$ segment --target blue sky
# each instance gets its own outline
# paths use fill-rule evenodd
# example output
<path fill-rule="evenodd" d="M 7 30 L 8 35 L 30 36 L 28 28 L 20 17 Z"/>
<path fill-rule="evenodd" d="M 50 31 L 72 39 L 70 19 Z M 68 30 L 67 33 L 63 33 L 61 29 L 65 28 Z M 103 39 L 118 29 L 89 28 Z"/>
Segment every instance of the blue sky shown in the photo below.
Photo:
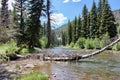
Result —
<path fill-rule="evenodd" d="M 59 25 L 61 25 L 68 22 L 69 18 L 71 20 L 73 20 L 75 16 L 77 16 L 81 15 L 83 6 L 85 5 L 83 4 L 86 4 L 88 9 L 90 10 L 91 6 L 92 6 L 93 0 L 52 0 L 52 6 L 53 4 L 52 8 L 56 14 L 56 15 L 59 14 L 63 14 L 63 18 L 64 17 L 66 18 L 62 20 L 64 21 Z M 120 9 L 120 0 L 108 0 L 108 1 L 110 5 L 112 10 Z M 99 0 L 94 0 L 96 3 L 97 6 Z M 60 18 L 62 18 L 61 16 Z"/>
<path fill-rule="evenodd" d="M 90 10 L 91 6 L 92 6 L 93 0 L 50 0 L 52 1 L 52 9 L 54 13 L 51 15 L 51 17 L 53 21 L 52 20 L 52 25 L 55 25 L 53 26 L 58 27 L 68 22 L 68 20 L 72 20 L 71 21 L 73 20 L 75 16 L 77 16 L 81 15 L 83 6 L 85 5 L 83 4 L 86 4 L 88 9 Z M 108 0 L 108 1 L 110 5 L 112 10 L 120 9 L 120 0 Z M 8 5 L 9 3 L 9 9 L 11 9 L 12 8 L 11 3 L 15 1 L 13 0 L 9 0 Z M 96 2 L 96 6 L 99 0 L 94 0 Z M 0 1 L 1 3 L 1 0 Z"/>

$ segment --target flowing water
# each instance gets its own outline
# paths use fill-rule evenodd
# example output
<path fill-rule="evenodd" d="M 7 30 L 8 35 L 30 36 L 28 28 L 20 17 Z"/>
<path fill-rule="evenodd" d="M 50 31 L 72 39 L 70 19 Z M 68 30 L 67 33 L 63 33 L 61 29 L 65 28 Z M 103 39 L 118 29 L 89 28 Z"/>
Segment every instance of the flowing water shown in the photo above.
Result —
<path fill-rule="evenodd" d="M 41 66 L 41 70 L 42 70 L 48 74 L 50 78 L 50 80 L 120 80 L 120 53 L 118 52 L 116 53 L 115 51 L 114 53 L 110 51 L 106 52 L 105 52 L 96 56 L 94 56 L 90 58 L 85 59 L 77 61 L 76 63 L 76 61 L 70 62 L 54 62 L 48 63 L 42 67 Z M 72 50 L 64 48 L 56 48 L 47 50 L 49 52 L 47 53 L 52 53 L 58 55 L 64 56 L 73 53 L 71 54 L 75 53 L 84 54 L 82 51 L 78 50 Z"/>

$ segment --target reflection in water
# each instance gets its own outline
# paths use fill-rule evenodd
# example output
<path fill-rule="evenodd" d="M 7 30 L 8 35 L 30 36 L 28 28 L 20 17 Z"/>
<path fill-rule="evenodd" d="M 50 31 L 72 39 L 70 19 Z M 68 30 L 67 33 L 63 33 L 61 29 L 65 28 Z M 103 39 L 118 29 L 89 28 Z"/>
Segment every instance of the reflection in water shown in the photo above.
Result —
<path fill-rule="evenodd" d="M 81 60 L 77 62 L 49 62 L 46 64 L 40 67 L 40 71 L 46 72 L 49 76 L 50 78 L 50 80 L 120 80 L 120 54 L 115 54 L 107 52 L 108 53 L 104 53 L 91 58 Z M 62 53 L 62 55 L 65 51 L 65 54 L 69 54 L 70 51 L 68 49 L 64 51 L 64 49 L 63 49 L 56 48 L 51 50 L 55 53 L 53 54 L 58 54 Z"/>

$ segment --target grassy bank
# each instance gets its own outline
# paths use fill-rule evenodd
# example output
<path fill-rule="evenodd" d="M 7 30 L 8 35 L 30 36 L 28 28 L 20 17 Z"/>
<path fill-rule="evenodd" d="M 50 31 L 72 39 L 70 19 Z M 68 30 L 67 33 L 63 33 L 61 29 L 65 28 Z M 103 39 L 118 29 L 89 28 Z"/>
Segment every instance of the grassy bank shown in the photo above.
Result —
<path fill-rule="evenodd" d="M 32 73 L 24 74 L 20 76 L 15 77 L 14 80 L 19 80 L 17 79 L 22 80 L 48 80 L 48 76 L 42 73 L 38 72 L 30 72 Z"/>

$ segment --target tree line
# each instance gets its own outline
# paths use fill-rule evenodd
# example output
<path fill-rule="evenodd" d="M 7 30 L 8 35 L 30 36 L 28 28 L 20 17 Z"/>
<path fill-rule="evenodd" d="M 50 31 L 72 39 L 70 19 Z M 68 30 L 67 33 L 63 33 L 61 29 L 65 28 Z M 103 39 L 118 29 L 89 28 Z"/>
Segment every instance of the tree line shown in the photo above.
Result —
<path fill-rule="evenodd" d="M 103 36 L 107 34 L 109 38 L 110 39 L 116 36 L 117 36 L 117 27 L 115 23 L 116 22 L 110 6 L 108 2 L 108 0 L 99 0 L 98 5 L 97 7 L 95 1 L 94 3 L 94 0 L 91 8 L 89 12 L 86 5 L 84 5 L 82 12 L 82 16 L 76 17 L 75 18 L 73 21 L 70 21 L 69 19 L 68 24 L 68 28 L 67 32 L 69 32 L 63 35 L 66 35 L 67 39 L 67 43 L 70 44 L 71 42 L 76 43 L 78 39 L 82 37 L 82 38 L 89 39 L 87 38 L 92 39 L 93 39 L 97 38 L 102 39 Z M 63 42 L 64 44 L 64 40 L 63 38 Z"/>
<path fill-rule="evenodd" d="M 50 47 L 51 43 L 51 21 L 50 17 L 51 13 L 51 4 L 50 0 L 15 0 L 15 2 L 16 3 L 12 4 L 13 8 L 13 10 L 8 10 L 8 0 L 2 0 L 1 3 L 2 6 L 0 10 L 0 42 L 1 44 L 6 42 L 12 38 L 13 38 L 17 41 L 17 45 L 20 46 L 27 43 L 27 45 L 30 47 L 28 48 L 41 47 L 41 45 L 39 41 L 39 40 L 44 34 L 44 32 L 47 36 L 47 43 L 45 47 L 48 48 Z M 46 31 L 44 31 L 44 27 L 45 26 L 41 25 L 41 19 L 39 19 L 43 16 L 45 16 L 47 19 L 47 27 Z"/>

